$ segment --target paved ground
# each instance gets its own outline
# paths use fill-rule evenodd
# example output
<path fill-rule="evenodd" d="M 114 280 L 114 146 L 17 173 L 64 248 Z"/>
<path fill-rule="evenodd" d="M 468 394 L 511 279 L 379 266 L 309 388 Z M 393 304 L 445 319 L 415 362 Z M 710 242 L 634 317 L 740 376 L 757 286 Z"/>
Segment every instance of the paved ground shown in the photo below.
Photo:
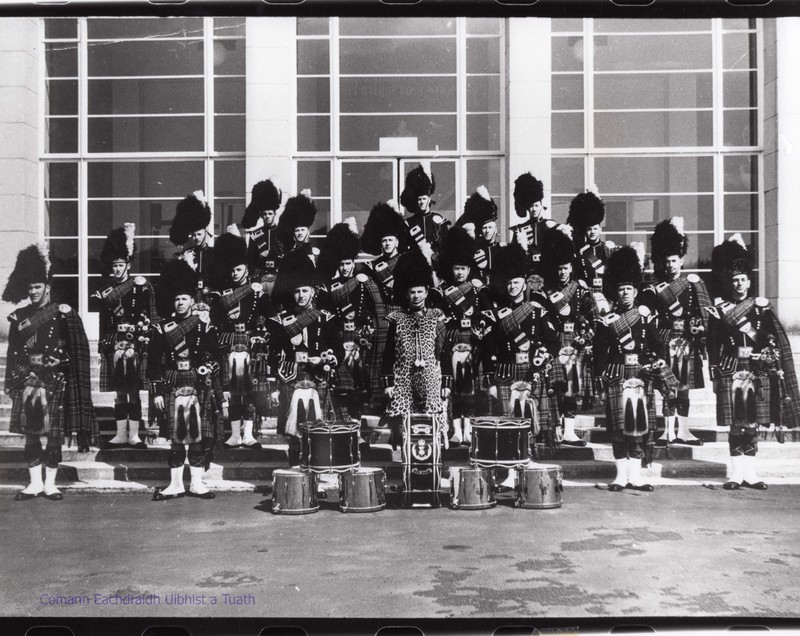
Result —
<path fill-rule="evenodd" d="M 225 494 L 212 501 L 189 499 L 155 503 L 143 495 L 69 495 L 61 502 L 0 500 L 4 539 L 0 547 L 0 605 L 3 616 L 119 617 L 208 616 L 283 616 L 329 618 L 564 618 L 661 616 L 730 617 L 749 616 L 771 618 L 800 616 L 800 523 L 800 486 L 774 486 L 765 492 L 731 492 L 701 487 L 660 488 L 651 493 L 611 493 L 591 488 L 567 489 L 563 508 L 548 511 L 520 510 L 503 505 L 487 511 L 415 510 L 391 509 L 369 514 L 343 514 L 329 508 L 308 516 L 273 516 L 263 494 Z M 157 599 L 159 604 L 141 605 L 104 604 L 126 596 Z M 83 604 L 52 604 L 70 599 Z"/>

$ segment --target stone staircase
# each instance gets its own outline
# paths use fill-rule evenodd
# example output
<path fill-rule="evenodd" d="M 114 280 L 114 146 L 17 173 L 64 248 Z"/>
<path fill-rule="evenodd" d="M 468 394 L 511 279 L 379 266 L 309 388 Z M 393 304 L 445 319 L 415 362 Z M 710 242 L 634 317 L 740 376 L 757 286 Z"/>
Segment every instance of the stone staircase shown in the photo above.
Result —
<path fill-rule="evenodd" d="M 168 482 L 167 447 L 153 445 L 146 449 L 93 450 L 88 453 L 78 453 L 75 447 L 65 446 L 59 472 L 59 487 L 66 491 L 145 493 Z M 642 473 L 656 485 L 720 484 L 725 480 L 728 462 L 727 427 L 717 427 L 714 414 L 715 396 L 710 388 L 692 392 L 692 432 L 706 443 L 701 447 L 678 446 L 656 447 L 653 465 Z M 262 450 L 228 449 L 216 455 L 206 476 L 209 487 L 217 491 L 264 491 L 270 488 L 273 470 L 288 466 L 287 446 L 283 437 L 274 432 L 274 422 L 261 429 Z M 559 464 L 562 468 L 566 487 L 589 486 L 614 479 L 615 467 L 609 438 L 604 426 L 604 416 L 580 414 L 575 422 L 588 446 L 581 448 L 564 446 L 549 454 L 540 448 L 537 462 Z M 772 431 L 763 432 L 759 445 L 758 474 L 769 483 L 800 483 L 800 434 L 788 434 L 784 445 L 777 442 Z M 13 491 L 27 484 L 28 476 L 23 460 L 23 437 L 8 431 L 11 405 L 9 397 L 0 392 L 0 491 Z M 388 442 L 388 429 L 374 429 L 371 447 L 362 456 L 362 465 L 385 468 L 390 486 L 402 481 L 402 468 L 398 451 L 393 451 Z M 113 393 L 99 393 L 99 359 L 94 352 L 91 361 L 93 398 L 102 437 L 107 439 L 114 434 Z M 464 445 L 443 451 L 444 467 L 469 465 L 469 449 Z M 0 383 L 5 374 L 6 343 L 0 343 Z M 146 420 L 147 399 L 143 392 L 144 416 Z M 800 351 L 800 337 L 793 344 Z M 96 351 L 95 343 L 91 343 L 91 350 Z M 187 465 L 185 479 L 189 478 Z"/>

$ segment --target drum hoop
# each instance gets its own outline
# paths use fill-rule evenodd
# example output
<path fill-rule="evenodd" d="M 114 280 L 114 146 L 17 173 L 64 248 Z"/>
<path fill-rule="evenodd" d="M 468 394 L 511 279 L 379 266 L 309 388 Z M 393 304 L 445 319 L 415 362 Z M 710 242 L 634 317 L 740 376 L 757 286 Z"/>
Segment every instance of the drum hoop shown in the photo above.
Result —
<path fill-rule="evenodd" d="M 480 420 L 475 420 L 472 425 L 473 430 L 476 429 L 494 430 L 501 429 L 518 430 L 530 429 L 530 422 L 525 420 L 520 421 L 511 419 L 500 419 L 496 421 L 482 419 Z"/>

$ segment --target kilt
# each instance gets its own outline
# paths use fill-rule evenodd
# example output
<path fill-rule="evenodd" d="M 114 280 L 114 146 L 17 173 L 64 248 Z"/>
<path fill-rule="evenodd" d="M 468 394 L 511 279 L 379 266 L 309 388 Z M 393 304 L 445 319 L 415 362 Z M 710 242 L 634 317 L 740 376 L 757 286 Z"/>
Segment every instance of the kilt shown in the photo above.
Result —
<path fill-rule="evenodd" d="M 287 435 L 286 429 L 291 401 L 295 390 L 301 381 L 311 382 L 315 385 L 320 401 L 321 406 L 324 396 L 324 390 L 321 389 L 319 380 L 316 376 L 306 369 L 307 364 L 297 364 L 298 369 L 296 375 L 290 382 L 280 381 L 279 390 L 279 412 L 277 418 L 277 433 L 281 435 Z M 324 413 L 316 413 L 314 417 L 308 421 L 325 419 Z M 299 424 L 304 423 L 298 421 L 298 432 L 297 437 L 299 437 Z"/>
<path fill-rule="evenodd" d="M 756 391 L 756 422 L 750 424 L 757 424 L 761 426 L 767 426 L 771 423 L 780 423 L 780 408 L 777 402 L 778 392 L 773 390 L 771 378 L 767 373 L 755 372 L 756 384 L 760 383 L 760 389 Z M 733 374 L 727 374 L 719 379 L 715 388 L 717 401 L 716 412 L 718 426 L 733 426 L 734 408 L 732 390 Z"/>
<path fill-rule="evenodd" d="M 220 335 L 221 355 L 220 377 L 222 382 L 222 386 L 234 393 L 230 383 L 230 375 L 231 371 L 230 354 L 233 351 L 243 351 L 248 352 L 248 375 L 250 371 L 249 359 L 250 360 L 249 352 L 250 350 L 249 341 L 249 335 L 245 332 L 228 332 Z M 236 392 L 237 395 L 244 395 L 248 396 L 252 395 L 252 383 L 248 382 L 245 386 L 245 390 L 240 392 Z"/>
<path fill-rule="evenodd" d="M 684 337 L 683 332 L 678 332 L 671 330 L 667 330 L 661 333 L 667 355 L 667 360 L 666 360 L 679 382 L 678 390 L 681 391 L 704 388 L 705 386 L 702 371 L 702 362 L 694 342 Z M 677 367 L 678 362 L 672 360 L 670 342 L 680 347 L 685 347 L 686 352 L 683 357 L 683 366 L 685 366 L 686 378 L 686 383 L 681 382 L 681 378 L 683 369 L 679 368 L 673 368 L 674 363 Z"/>
<path fill-rule="evenodd" d="M 104 341 L 99 352 L 100 363 L 99 388 L 100 392 L 109 392 L 114 391 L 131 393 L 149 389 L 149 385 L 147 374 L 147 364 L 146 347 L 136 340 L 130 341 L 126 340 L 122 334 L 113 333 L 111 337 Z M 114 366 L 114 356 L 118 346 L 125 348 L 134 348 L 138 371 L 138 385 L 128 385 L 124 383 L 118 387 L 115 377 Z"/>
<path fill-rule="evenodd" d="M 636 378 L 640 376 L 640 365 L 624 365 L 624 378 L 607 383 L 606 422 L 606 429 L 612 433 L 624 431 L 625 411 L 623 401 L 623 384 L 625 379 Z M 656 416 L 653 384 L 645 381 L 645 396 L 649 430 L 654 430 L 656 425 Z M 641 436 L 626 436 L 632 439 L 643 437 Z"/>
<path fill-rule="evenodd" d="M 213 392 L 210 386 L 206 386 L 194 369 L 183 371 L 170 370 L 165 373 L 165 397 L 165 416 L 171 440 L 175 435 L 175 427 L 174 414 L 177 388 L 190 387 L 197 389 L 197 396 L 200 404 L 201 424 L 201 433 L 203 438 L 213 438 L 215 434 L 215 426 L 213 402 Z"/>
<path fill-rule="evenodd" d="M 472 402 L 477 389 L 481 386 L 478 372 L 480 361 L 480 353 L 473 341 L 474 337 L 471 329 L 447 329 L 445 335 L 445 345 L 443 356 L 453 356 L 453 350 L 456 345 L 468 345 L 471 347 L 470 356 L 470 372 L 472 377 L 469 383 L 459 383 L 456 374 L 455 364 L 452 369 L 454 379 L 452 390 L 453 398 L 457 400 L 462 398 Z"/>
<path fill-rule="evenodd" d="M 496 365 L 495 376 L 498 392 L 497 415 L 505 417 L 513 417 L 509 403 L 511 395 L 511 388 L 514 383 L 520 381 L 529 382 L 532 374 L 530 365 L 526 363 L 520 364 L 510 363 Z M 555 429 L 560 423 L 560 418 L 556 395 L 547 395 L 546 388 L 540 381 L 537 385 L 532 385 L 531 396 L 537 403 L 538 426 L 543 430 Z"/>
<path fill-rule="evenodd" d="M 384 318 L 391 313 L 399 308 L 393 305 L 385 305 L 386 313 L 382 316 L 378 316 L 375 322 L 376 328 L 372 336 L 372 341 L 369 355 L 367 361 L 370 386 L 370 396 L 369 409 L 375 414 L 382 414 L 385 404 L 384 386 L 382 379 L 382 365 L 390 323 Z"/>
<path fill-rule="evenodd" d="M 63 429 L 63 405 L 66 382 L 64 374 L 54 368 L 23 365 L 13 374 L 24 381 L 19 385 L 9 390 L 12 403 L 9 431 L 13 433 L 32 435 L 47 435 L 51 437 L 60 437 Z M 26 386 L 44 386 L 48 402 L 49 430 L 46 430 L 42 427 L 31 427 L 27 422 L 23 423 L 23 409 L 24 405 L 22 395 Z M 40 382 L 23 380 L 28 376 L 29 372 L 34 372 Z"/>

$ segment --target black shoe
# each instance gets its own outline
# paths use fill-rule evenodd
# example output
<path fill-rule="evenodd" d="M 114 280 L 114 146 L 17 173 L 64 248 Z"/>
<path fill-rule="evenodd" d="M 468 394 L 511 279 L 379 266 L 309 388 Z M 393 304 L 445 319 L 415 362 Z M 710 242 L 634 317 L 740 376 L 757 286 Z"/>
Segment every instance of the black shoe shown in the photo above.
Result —
<path fill-rule="evenodd" d="M 165 494 L 157 487 L 154 492 L 152 500 L 155 501 L 164 501 L 184 497 L 185 493 L 171 494 Z"/>
<path fill-rule="evenodd" d="M 623 490 L 623 486 L 620 485 L 616 483 L 612 483 L 608 485 L 608 490 L 612 492 L 619 492 Z"/>
<path fill-rule="evenodd" d="M 35 498 L 44 493 L 36 493 L 34 494 L 30 493 L 26 493 L 21 491 L 16 493 L 14 497 L 14 501 L 26 501 Z"/>
<path fill-rule="evenodd" d="M 201 494 L 195 493 L 190 490 L 186 492 L 186 496 L 206 500 L 215 499 L 215 493 L 210 491 Z"/>
<path fill-rule="evenodd" d="M 681 444 L 693 446 L 703 446 L 703 440 L 697 438 L 689 440 L 684 440 L 680 438 L 675 438 L 670 444 Z"/>
<path fill-rule="evenodd" d="M 147 444 L 142 441 L 139 442 L 135 444 L 129 444 L 127 445 L 129 448 L 141 450 L 146 449 L 148 448 Z"/>
<path fill-rule="evenodd" d="M 652 492 L 655 488 L 650 484 L 643 484 L 638 486 L 628 483 L 625 487 L 626 489 L 630 489 L 645 492 Z"/>
<path fill-rule="evenodd" d="M 758 490 L 768 490 L 768 485 L 762 481 L 757 482 L 752 484 L 744 480 L 741 485 L 746 488 Z"/>
<path fill-rule="evenodd" d="M 240 448 L 251 450 L 260 450 L 263 448 L 261 444 L 257 442 L 248 445 L 244 444 L 240 444 Z"/>
<path fill-rule="evenodd" d="M 47 499 L 53 501 L 59 501 L 63 500 L 63 495 L 60 491 L 55 493 L 49 494 L 49 495 L 42 493 L 42 496 Z"/>
<path fill-rule="evenodd" d="M 126 449 L 131 447 L 126 443 L 112 443 L 107 441 L 100 444 L 100 449 L 105 450 Z"/>
<path fill-rule="evenodd" d="M 562 445 L 570 446 L 575 447 L 585 447 L 586 445 L 586 441 L 582 440 L 569 441 L 563 440 L 559 443 Z"/>
<path fill-rule="evenodd" d="M 728 481 L 723 484 L 723 489 L 728 490 L 737 490 L 741 489 L 741 485 L 739 483 L 732 481 Z"/>
<path fill-rule="evenodd" d="M 515 489 L 511 486 L 503 485 L 497 485 L 494 490 L 495 490 L 495 493 L 507 493 L 512 491 Z"/>
<path fill-rule="evenodd" d="M 470 447 L 471 445 L 471 441 L 462 440 L 459 445 L 459 446 L 463 446 Z"/>

